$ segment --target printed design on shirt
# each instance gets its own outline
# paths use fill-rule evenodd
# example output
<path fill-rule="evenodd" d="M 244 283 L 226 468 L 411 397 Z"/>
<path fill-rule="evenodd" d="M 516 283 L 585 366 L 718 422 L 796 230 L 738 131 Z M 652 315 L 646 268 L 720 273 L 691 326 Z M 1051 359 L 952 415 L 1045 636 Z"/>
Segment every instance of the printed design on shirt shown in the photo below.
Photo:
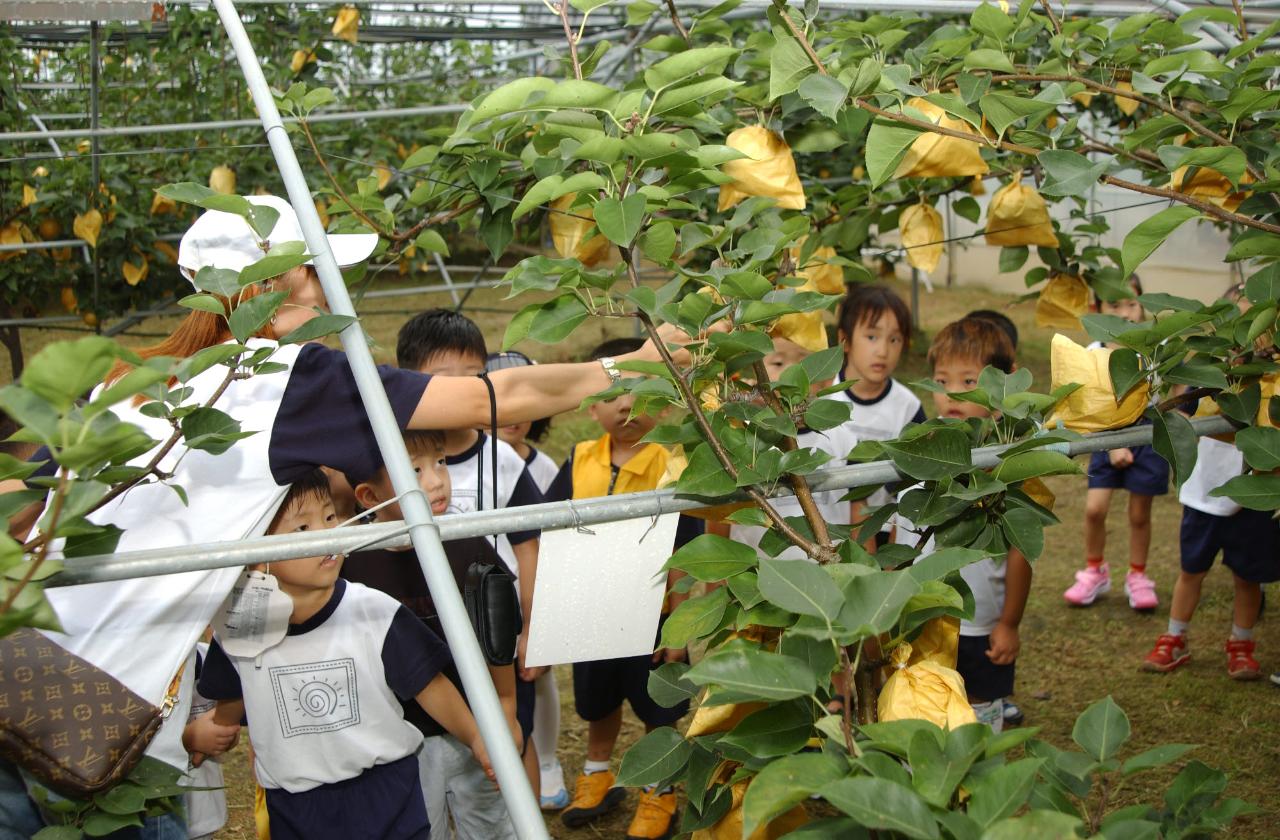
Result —
<path fill-rule="evenodd" d="M 283 737 L 331 732 L 358 725 L 360 721 L 355 664 L 352 657 L 323 662 L 271 667 L 269 672 Z"/>
<path fill-rule="evenodd" d="M 450 502 L 446 510 L 447 514 L 470 513 L 476 511 L 477 488 L 473 487 L 467 488 L 454 488 L 451 492 Z M 486 493 L 486 498 L 491 494 Z"/>

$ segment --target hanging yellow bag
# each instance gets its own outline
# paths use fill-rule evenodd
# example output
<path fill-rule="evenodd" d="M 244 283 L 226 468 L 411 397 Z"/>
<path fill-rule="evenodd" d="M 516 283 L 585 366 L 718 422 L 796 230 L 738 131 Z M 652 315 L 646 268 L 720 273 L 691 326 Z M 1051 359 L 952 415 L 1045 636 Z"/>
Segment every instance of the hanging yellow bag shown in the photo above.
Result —
<path fill-rule="evenodd" d="M 883 722 L 908 719 L 925 720 L 943 728 L 955 728 L 976 721 L 976 717 L 968 701 L 962 677 L 954 669 L 927 659 L 909 665 L 913 647 L 908 643 L 902 643 L 889 655 L 894 672 L 885 683 L 878 699 L 879 720 Z"/>
<path fill-rule="evenodd" d="M 726 138 L 726 144 L 748 157 L 727 162 L 722 167 L 723 172 L 734 179 L 733 183 L 720 186 L 718 210 L 725 211 L 751 195 L 775 198 L 782 209 L 803 210 L 806 205 L 805 195 L 790 148 L 782 136 L 762 126 L 748 126 L 734 131 Z"/>
<path fill-rule="evenodd" d="M 145 256 L 141 259 L 141 265 L 136 265 L 126 259 L 122 265 L 122 273 L 125 280 L 129 286 L 135 286 L 147 278 L 149 271 L 149 262 Z"/>
<path fill-rule="evenodd" d="M 596 266 L 607 258 L 610 248 L 609 240 L 597 232 L 591 239 L 586 238 L 595 228 L 593 211 L 587 206 L 571 209 L 578 193 L 570 193 L 554 201 L 551 206 L 552 212 L 548 215 L 553 244 L 558 255 L 563 258 L 574 257 L 588 267 Z"/>
<path fill-rule="evenodd" d="M 1189 196 L 1201 199 L 1234 213 L 1239 207 L 1253 192 L 1246 190 L 1236 191 L 1229 180 L 1217 170 L 1200 166 L 1188 180 L 1186 177 L 1189 167 L 1181 166 L 1172 173 L 1169 188 Z M 1253 179 L 1247 172 L 1241 180 L 1241 184 L 1251 183 Z"/>
<path fill-rule="evenodd" d="M 690 840 L 744 840 L 743 799 L 750 784 L 755 780 L 753 779 L 736 782 L 731 789 L 731 805 L 729 811 L 710 827 L 693 831 Z M 777 840 L 795 831 L 808 822 L 808 817 L 803 805 L 796 805 L 791 809 L 756 828 L 746 840 Z M 727 780 L 736 764 L 726 763 L 718 777 L 720 781 Z"/>
<path fill-rule="evenodd" d="M 175 201 L 157 192 L 154 193 L 150 208 L 150 214 L 154 216 L 172 214 L 177 212 L 177 205 Z"/>
<path fill-rule="evenodd" d="M 223 194 L 234 194 L 236 190 L 236 173 L 231 168 L 224 164 L 216 167 L 211 171 L 209 178 L 209 187 L 216 192 Z"/>
<path fill-rule="evenodd" d="M 1051 390 L 1073 383 L 1081 386 L 1060 402 L 1047 422 L 1051 427 L 1058 420 L 1069 430 L 1085 433 L 1126 427 L 1136 422 L 1147 408 L 1149 400 L 1149 385 L 1145 381 L 1140 383 L 1118 404 L 1108 367 L 1112 350 L 1107 348 L 1089 350 L 1060 334 L 1054 334 L 1051 346 Z"/>
<path fill-rule="evenodd" d="M 291 59 L 290 68 L 294 74 L 299 74 L 309 64 L 313 64 L 318 60 L 314 50 L 303 50 L 299 49 L 294 52 Z"/>
<path fill-rule="evenodd" d="M 990 170 L 980 151 L 980 138 L 971 141 L 932 132 L 925 132 L 916 138 L 894 173 L 894 178 L 919 177 L 944 177 L 984 175 Z M 932 122 L 940 127 L 972 134 L 976 138 L 980 137 L 968 123 L 947 114 L 943 108 L 921 97 L 914 97 L 906 105 L 921 112 Z"/>
<path fill-rule="evenodd" d="M 73 231 L 76 236 L 86 241 L 91 248 L 96 248 L 97 240 L 102 228 L 103 218 L 101 212 L 96 209 L 90 209 L 86 213 L 76 215 L 73 222 Z"/>
<path fill-rule="evenodd" d="M 935 271 L 942 255 L 945 237 L 942 218 L 937 210 L 922 202 L 905 209 L 900 215 L 899 224 L 902 245 L 905 251 L 907 261 L 910 266 L 929 273 Z"/>
<path fill-rule="evenodd" d="M 799 267 L 795 275 L 806 280 L 805 287 L 811 287 L 820 293 L 836 295 L 845 293 L 846 289 L 842 267 L 829 261 L 837 257 L 837 251 L 832 246 L 820 246 L 810 255 L 803 266 L 799 266 L 805 239 L 801 239 L 790 251 L 791 258 Z"/>
<path fill-rule="evenodd" d="M 1022 491 L 1035 502 L 1047 510 L 1052 511 L 1056 502 L 1056 496 L 1039 477 L 1023 480 L 1019 486 Z"/>
<path fill-rule="evenodd" d="M 927 621 L 919 634 L 911 644 L 911 652 L 906 664 L 911 665 L 927 661 L 953 669 L 957 663 L 960 619 L 950 616 L 943 616 Z"/>
<path fill-rule="evenodd" d="M 1086 282 L 1077 276 L 1058 273 L 1053 275 L 1040 293 L 1035 310 L 1036 325 L 1040 327 L 1075 330 L 1084 329 L 1079 318 L 1088 311 L 1091 292 Z"/>
<path fill-rule="evenodd" d="M 1135 99 L 1123 96 L 1115 96 L 1116 107 L 1126 116 L 1131 116 L 1135 113 L 1139 106 L 1139 101 Z M 1130 81 L 1118 81 L 1114 87 L 1118 90 L 1127 92 L 1131 92 L 1134 90 Z"/>
<path fill-rule="evenodd" d="M 358 42 L 358 28 L 360 17 L 358 9 L 353 6 L 345 6 L 337 12 L 331 31 L 333 36 L 353 44 Z"/>
<path fill-rule="evenodd" d="M 1045 201 L 1034 188 L 1020 184 L 1022 172 L 1017 172 L 1010 183 L 997 191 L 990 200 L 985 238 L 987 245 L 1006 246 L 1036 246 L 1056 248 L 1059 243 L 1053 228 Z"/>

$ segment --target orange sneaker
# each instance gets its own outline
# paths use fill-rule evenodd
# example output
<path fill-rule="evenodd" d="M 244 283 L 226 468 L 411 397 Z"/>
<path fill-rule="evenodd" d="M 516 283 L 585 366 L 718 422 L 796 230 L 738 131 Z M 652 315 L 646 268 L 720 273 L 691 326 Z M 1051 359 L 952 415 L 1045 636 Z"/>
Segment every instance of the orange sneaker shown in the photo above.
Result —
<path fill-rule="evenodd" d="M 586 825 L 618 807 L 626 797 L 626 791 L 622 788 L 614 787 L 615 776 L 610 770 L 594 773 L 580 775 L 576 781 L 574 798 L 570 804 L 561 814 L 562 821 L 567 827 L 576 828 Z"/>
<path fill-rule="evenodd" d="M 1141 667 L 1146 671 L 1166 673 L 1175 669 L 1187 661 L 1190 657 L 1185 636 L 1165 633 L 1159 636 L 1152 651 L 1146 657 Z"/>
<path fill-rule="evenodd" d="M 664 793 L 646 790 L 641 792 L 635 815 L 627 830 L 626 840 L 667 840 L 675 835 L 677 805 L 675 792 L 671 789 Z"/>
<path fill-rule="evenodd" d="M 1261 675 L 1260 666 L 1253 656 L 1255 645 L 1254 640 L 1243 640 L 1231 638 L 1225 645 L 1228 661 L 1227 666 L 1228 674 L 1232 679 L 1246 681 L 1257 680 Z"/>

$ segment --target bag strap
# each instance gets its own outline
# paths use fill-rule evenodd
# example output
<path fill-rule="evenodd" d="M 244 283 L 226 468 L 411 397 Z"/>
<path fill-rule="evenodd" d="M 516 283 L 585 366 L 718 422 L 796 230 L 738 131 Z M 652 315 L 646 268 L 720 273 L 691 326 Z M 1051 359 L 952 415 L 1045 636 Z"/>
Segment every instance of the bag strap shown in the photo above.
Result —
<path fill-rule="evenodd" d="M 497 501 L 498 489 L 498 432 L 496 398 L 495 389 L 486 371 L 478 375 L 485 384 L 488 392 L 490 409 L 490 427 L 489 431 L 491 440 L 491 472 L 495 509 L 498 507 Z M 482 475 L 477 482 L 482 485 L 478 493 L 479 504 L 482 508 L 483 503 L 482 480 Z M 480 456 L 479 472 L 483 474 L 483 449 Z M 497 548 L 498 538 L 494 536 L 494 547 Z"/>
<path fill-rule="evenodd" d="M 174 675 L 166 691 L 166 693 L 160 705 L 161 716 L 166 719 L 169 717 L 177 703 L 179 697 L 182 679 L 188 662 L 185 659 Z"/>

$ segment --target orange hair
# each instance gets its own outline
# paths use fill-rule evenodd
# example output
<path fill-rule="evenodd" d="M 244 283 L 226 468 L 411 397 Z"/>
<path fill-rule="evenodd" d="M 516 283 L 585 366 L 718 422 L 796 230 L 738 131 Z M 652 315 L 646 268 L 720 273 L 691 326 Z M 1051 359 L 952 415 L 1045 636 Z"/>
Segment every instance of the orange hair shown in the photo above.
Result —
<path fill-rule="evenodd" d="M 1001 328 L 989 320 L 979 317 L 967 316 L 946 326 L 935 336 L 928 352 L 928 360 L 931 367 L 936 367 L 940 360 L 960 359 L 976 361 L 984 366 L 992 366 L 1006 373 L 1012 373 L 1014 362 L 1014 350 L 1008 334 Z"/>

